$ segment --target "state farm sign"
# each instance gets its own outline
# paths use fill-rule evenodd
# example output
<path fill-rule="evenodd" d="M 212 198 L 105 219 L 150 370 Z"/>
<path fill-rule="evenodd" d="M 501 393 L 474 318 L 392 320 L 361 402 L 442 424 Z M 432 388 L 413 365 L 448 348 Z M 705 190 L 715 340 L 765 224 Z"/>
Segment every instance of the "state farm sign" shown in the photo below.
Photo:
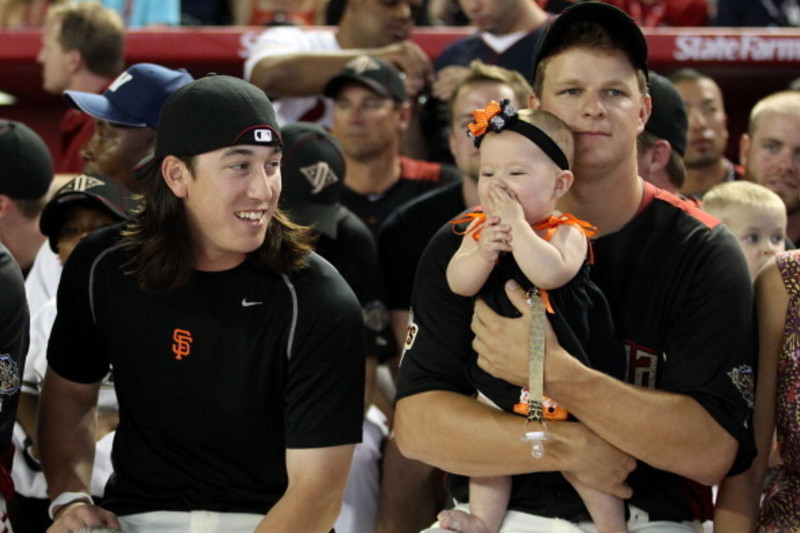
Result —
<path fill-rule="evenodd" d="M 742 35 L 738 36 L 713 36 L 681 35 L 675 37 L 674 59 L 680 61 L 694 61 L 739 62 L 744 61 L 773 62 L 800 62 L 800 37 Z"/>

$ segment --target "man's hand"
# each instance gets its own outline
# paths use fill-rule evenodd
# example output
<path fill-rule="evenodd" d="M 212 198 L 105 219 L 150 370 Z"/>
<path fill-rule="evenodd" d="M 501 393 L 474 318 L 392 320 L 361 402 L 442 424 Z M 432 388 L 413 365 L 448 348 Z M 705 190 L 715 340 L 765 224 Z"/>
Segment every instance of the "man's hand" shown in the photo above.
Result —
<path fill-rule="evenodd" d="M 114 514 L 100 507 L 79 501 L 68 504 L 56 511 L 56 519 L 52 525 L 47 529 L 47 533 L 69 533 L 88 526 L 104 526 L 121 529 L 121 525 Z"/>
<path fill-rule="evenodd" d="M 505 284 L 506 292 L 511 302 L 523 316 L 519 318 L 507 318 L 496 313 L 482 300 L 478 299 L 475 304 L 471 328 L 475 336 L 472 345 L 478 355 L 477 362 L 480 368 L 495 377 L 519 386 L 528 386 L 528 362 L 530 311 L 526 293 L 515 281 L 511 280 Z M 581 363 L 568 354 L 560 344 L 548 319 L 545 323 L 545 376 L 563 375 L 576 370 L 576 366 L 585 368 Z M 547 384 L 545 379 L 545 393 Z"/>
<path fill-rule="evenodd" d="M 407 40 L 388 45 L 378 49 L 376 55 L 393 64 L 405 74 L 405 82 L 407 94 L 410 98 L 416 97 L 424 88 L 432 77 L 432 65 L 428 56 L 416 43 Z"/>
<path fill-rule="evenodd" d="M 519 386 L 528 386 L 528 353 L 530 314 L 524 291 L 513 280 L 506 283 L 506 290 L 513 304 L 522 314 L 522 318 L 506 318 L 494 312 L 482 299 L 478 299 L 475 304 L 471 328 L 475 336 L 472 345 L 478 355 L 478 364 L 480 368 L 495 377 Z"/>
<path fill-rule="evenodd" d="M 637 464 L 634 458 L 605 441 L 585 425 L 578 422 L 567 422 L 566 425 L 569 433 L 570 457 L 571 464 L 568 470 L 563 472 L 568 480 L 577 480 L 586 485 L 601 492 L 612 494 L 620 498 L 626 499 L 632 497 L 632 490 L 625 482 L 631 471 L 635 469 Z"/>
<path fill-rule="evenodd" d="M 469 69 L 466 67 L 452 65 L 441 69 L 437 74 L 432 87 L 432 93 L 438 99 L 445 102 L 449 101 L 455 89 L 469 73 Z"/>

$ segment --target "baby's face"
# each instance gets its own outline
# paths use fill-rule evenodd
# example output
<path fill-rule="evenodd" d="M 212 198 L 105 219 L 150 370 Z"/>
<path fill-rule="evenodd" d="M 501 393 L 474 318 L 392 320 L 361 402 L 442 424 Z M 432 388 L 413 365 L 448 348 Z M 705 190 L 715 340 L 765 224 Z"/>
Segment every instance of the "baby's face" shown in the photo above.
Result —
<path fill-rule="evenodd" d="M 741 248 L 745 255 L 752 281 L 759 271 L 775 253 L 784 251 L 785 245 L 787 218 L 785 208 L 774 206 L 767 207 L 745 206 L 728 207 L 716 216 L 725 223 L 737 239 Z"/>
<path fill-rule="evenodd" d="M 560 171 L 553 161 L 536 145 L 524 136 L 512 131 L 505 131 L 498 133 L 488 133 L 481 143 L 480 152 L 480 169 L 478 187 L 478 194 L 482 206 L 486 206 L 489 198 L 489 191 L 493 184 L 499 185 L 521 204 L 526 221 L 532 224 L 539 221 L 554 210 L 558 196 L 556 192 L 557 181 Z"/>
<path fill-rule="evenodd" d="M 88 234 L 97 229 L 115 224 L 119 220 L 100 210 L 77 204 L 68 208 L 57 234 L 58 256 L 63 266 L 67 259 L 79 242 Z"/>

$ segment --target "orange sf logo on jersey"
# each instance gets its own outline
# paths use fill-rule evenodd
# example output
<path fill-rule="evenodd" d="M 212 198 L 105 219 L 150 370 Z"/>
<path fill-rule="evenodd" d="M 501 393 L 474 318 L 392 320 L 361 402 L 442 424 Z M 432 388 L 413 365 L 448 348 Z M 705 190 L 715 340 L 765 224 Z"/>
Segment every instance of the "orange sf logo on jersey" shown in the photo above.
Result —
<path fill-rule="evenodd" d="M 191 332 L 187 330 L 176 328 L 173 333 L 173 339 L 172 350 L 177 360 L 182 360 L 190 354 L 191 348 L 191 344 L 193 341 Z"/>

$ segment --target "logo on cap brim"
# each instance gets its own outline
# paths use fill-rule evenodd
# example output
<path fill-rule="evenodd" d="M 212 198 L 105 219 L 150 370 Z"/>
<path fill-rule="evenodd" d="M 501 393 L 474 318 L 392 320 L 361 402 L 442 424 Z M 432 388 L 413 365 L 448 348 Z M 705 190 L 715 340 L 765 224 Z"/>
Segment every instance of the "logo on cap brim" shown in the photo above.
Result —
<path fill-rule="evenodd" d="M 254 138 L 256 142 L 271 143 L 273 139 L 272 131 L 268 129 L 258 129 L 254 131 Z"/>

